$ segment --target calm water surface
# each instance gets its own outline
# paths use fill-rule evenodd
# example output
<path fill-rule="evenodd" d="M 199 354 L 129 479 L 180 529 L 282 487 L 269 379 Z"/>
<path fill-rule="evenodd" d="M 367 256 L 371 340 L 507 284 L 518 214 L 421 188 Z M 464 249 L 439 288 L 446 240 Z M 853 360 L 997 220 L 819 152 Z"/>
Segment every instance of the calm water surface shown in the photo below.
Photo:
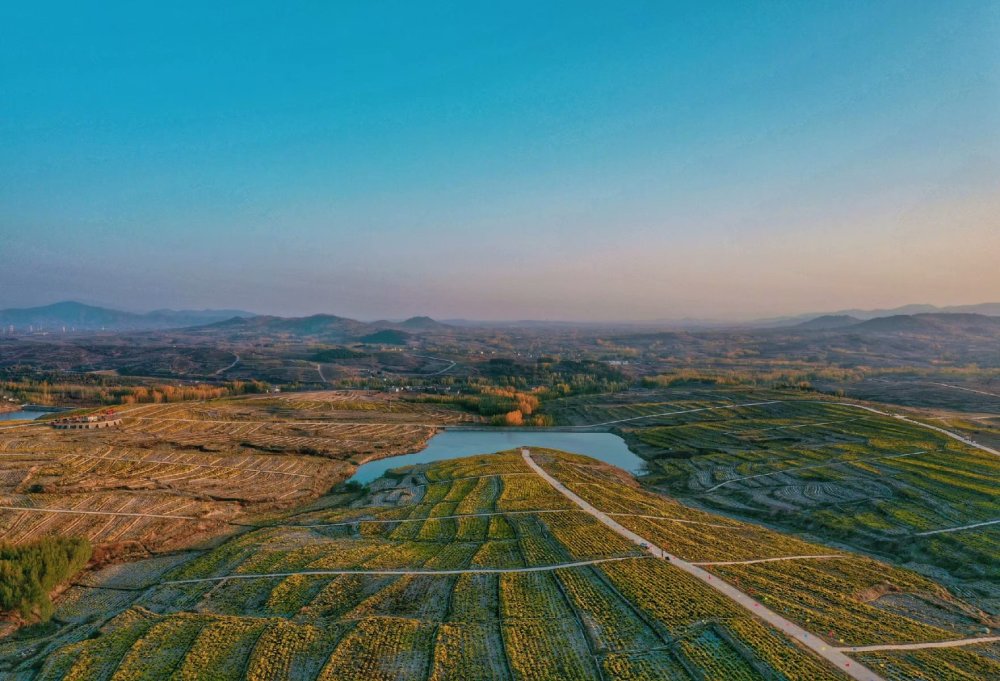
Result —
<path fill-rule="evenodd" d="M 19 411 L 0 413 L 0 421 L 13 420 L 33 420 L 51 413 L 52 412 L 30 411 L 19 410 Z"/>
<path fill-rule="evenodd" d="M 609 433 L 580 433 L 532 430 L 505 430 L 489 431 L 445 430 L 429 440 L 426 448 L 416 453 L 372 461 L 361 466 L 349 480 L 365 484 L 380 477 L 390 469 L 412 465 L 508 450 L 523 446 L 555 449 L 590 456 L 635 474 L 645 473 L 645 462 L 627 448 L 626 444 L 619 436 Z"/>

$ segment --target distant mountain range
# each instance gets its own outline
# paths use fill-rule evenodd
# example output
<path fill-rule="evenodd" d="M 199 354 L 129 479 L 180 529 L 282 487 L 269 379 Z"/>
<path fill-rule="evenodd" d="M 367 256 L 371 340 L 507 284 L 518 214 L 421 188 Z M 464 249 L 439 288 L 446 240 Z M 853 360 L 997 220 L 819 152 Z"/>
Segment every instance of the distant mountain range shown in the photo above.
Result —
<path fill-rule="evenodd" d="M 372 344 L 403 345 L 415 334 L 437 331 L 447 331 L 452 327 L 427 317 L 414 317 L 400 322 L 386 321 L 365 322 L 327 314 L 318 314 L 305 317 L 258 316 L 247 318 L 235 317 L 227 320 L 188 329 L 189 333 L 204 335 L 222 335 L 232 340 L 264 336 L 286 336 L 342 343 L 347 342 L 359 342 Z"/>
<path fill-rule="evenodd" d="M 796 323 L 795 328 L 805 330 L 829 330 L 845 328 L 862 323 L 863 320 L 849 315 L 823 315 L 797 324 Z"/>
<path fill-rule="evenodd" d="M 100 331 L 153 330 L 185 327 L 212 323 L 237 316 L 252 317 L 253 313 L 237 310 L 175 310 L 163 309 L 145 313 L 134 313 L 94 306 L 72 301 L 67 301 L 39 307 L 0 310 L 0 328 L 5 329 L 12 325 L 17 333 L 30 330 L 55 332 L 68 331 Z"/>
<path fill-rule="evenodd" d="M 790 328 L 798 330 L 824 332 L 878 333 L 936 334 L 983 334 L 987 335 L 1000 334 L 1000 316 L 992 316 L 983 314 L 950 312 L 902 314 L 871 318 L 865 320 L 849 315 L 825 315 L 798 324 Z"/>
<path fill-rule="evenodd" d="M 555 330 L 588 328 L 644 331 L 666 328 L 693 330 L 727 329 L 737 327 L 745 329 L 773 329 L 786 328 L 807 331 L 853 330 L 857 331 L 928 330 L 933 326 L 940 330 L 959 325 L 962 318 L 977 328 L 992 324 L 975 318 L 1000 319 L 1000 303 L 939 307 L 928 305 L 910 305 L 884 310 L 848 310 L 830 314 L 793 316 L 758 320 L 739 324 L 690 319 L 677 321 L 641 322 L 492 321 L 452 320 L 443 323 L 423 315 L 400 321 L 383 320 L 367 322 L 329 314 L 319 314 L 303 317 L 285 317 L 257 314 L 239 310 L 156 310 L 146 313 L 133 313 L 75 302 L 62 302 L 40 307 L 0 310 L 0 333 L 13 325 L 16 333 L 35 331 L 128 331 L 182 329 L 208 335 L 219 333 L 243 337 L 278 334 L 300 337 L 313 337 L 336 341 L 360 340 L 386 330 L 398 332 L 390 337 L 404 343 L 409 334 L 432 333 L 472 327 L 543 329 Z"/>
<path fill-rule="evenodd" d="M 452 327 L 425 316 L 414 317 L 398 322 L 384 320 L 367 322 L 326 314 L 319 314 L 306 317 L 283 317 L 257 314 L 239 310 L 175 310 L 163 309 L 145 313 L 134 313 L 68 301 L 37 307 L 0 310 L 0 332 L 14 326 L 15 333 L 33 332 L 128 331 L 183 329 L 204 334 L 252 335 L 285 334 L 298 337 L 321 337 L 325 339 L 354 339 L 372 342 L 404 343 L 410 334 L 446 330 Z M 376 335 L 391 331 L 388 335 Z"/>
<path fill-rule="evenodd" d="M 912 304 L 889 309 L 871 309 L 867 310 L 857 309 L 843 310 L 826 314 L 816 313 L 765 319 L 749 322 L 744 326 L 768 326 L 775 327 L 811 324 L 815 323 L 820 326 L 832 324 L 835 326 L 849 324 L 851 320 L 860 321 L 897 316 L 910 316 L 922 314 L 975 314 L 989 316 L 1000 316 L 1000 303 L 984 303 L 980 304 L 951 306 L 937 306 L 926 304 Z"/>
<path fill-rule="evenodd" d="M 704 330 L 741 328 L 746 329 L 794 327 L 821 329 L 845 326 L 851 323 L 883 317 L 932 313 L 942 313 L 953 314 L 968 313 L 1000 317 L 1000 303 L 982 303 L 984 304 L 938 307 L 927 304 L 913 304 L 890 309 L 846 310 L 827 314 L 813 313 L 740 321 L 731 321 L 708 318 L 696 318 L 664 319 L 644 321 L 603 321 L 597 322 L 554 320 L 532 320 L 500 321 L 457 319 L 445 319 L 444 323 L 457 327 L 513 328 L 546 330 L 595 329 L 649 331 L 663 329 Z"/>

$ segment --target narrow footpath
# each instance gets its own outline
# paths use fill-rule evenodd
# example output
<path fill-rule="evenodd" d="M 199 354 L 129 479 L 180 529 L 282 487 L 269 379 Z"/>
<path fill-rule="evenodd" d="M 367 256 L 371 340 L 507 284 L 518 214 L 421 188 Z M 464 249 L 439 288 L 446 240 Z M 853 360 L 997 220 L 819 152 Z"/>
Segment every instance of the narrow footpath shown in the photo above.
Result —
<path fill-rule="evenodd" d="M 577 567 L 642 558 L 641 556 L 621 556 L 600 559 L 536 566 L 501 568 L 414 569 L 354 570 L 350 569 L 336 570 L 320 570 L 266 573 L 237 573 L 221 576 L 162 581 L 148 588 L 153 588 L 161 586 L 267 578 L 281 578 L 299 576 L 333 576 L 350 575 L 393 576 L 422 575 L 437 576 L 446 575 L 522 573 L 545 572 Z"/>
<path fill-rule="evenodd" d="M 915 650 L 935 648 L 945 648 L 990 643 L 1000 641 L 1000 636 L 985 636 L 981 637 L 935 642 L 914 643 L 908 644 L 885 644 L 840 648 L 840 650 L 854 652 L 865 652 L 891 650 Z"/>

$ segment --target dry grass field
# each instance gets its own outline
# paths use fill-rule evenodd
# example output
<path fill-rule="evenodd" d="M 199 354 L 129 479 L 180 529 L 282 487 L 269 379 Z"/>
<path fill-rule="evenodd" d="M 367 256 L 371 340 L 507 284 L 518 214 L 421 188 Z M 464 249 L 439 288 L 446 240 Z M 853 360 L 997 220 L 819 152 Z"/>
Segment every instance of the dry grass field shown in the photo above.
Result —
<path fill-rule="evenodd" d="M 355 466 L 369 459 L 417 451 L 440 426 L 468 418 L 457 411 L 400 401 L 390 396 L 358 392 L 326 392 L 129 407 L 120 410 L 124 424 L 119 428 L 91 431 L 62 431 L 34 421 L 0 428 L 0 534 L 7 542 L 22 543 L 46 534 L 83 535 L 112 555 L 183 548 L 215 534 L 245 516 L 283 508 L 315 498 L 350 475 Z"/>

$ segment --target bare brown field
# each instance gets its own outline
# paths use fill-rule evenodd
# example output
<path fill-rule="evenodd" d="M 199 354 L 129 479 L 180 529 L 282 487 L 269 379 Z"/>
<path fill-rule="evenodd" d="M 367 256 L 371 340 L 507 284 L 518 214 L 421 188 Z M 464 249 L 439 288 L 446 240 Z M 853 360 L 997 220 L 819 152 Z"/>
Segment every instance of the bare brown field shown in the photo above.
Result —
<path fill-rule="evenodd" d="M 58 431 L 42 423 L 24 423 L 0 430 L 0 537 L 19 544 L 47 534 L 84 536 L 105 549 L 106 555 L 137 554 L 179 549 L 217 535 L 248 515 L 270 512 L 309 501 L 330 489 L 366 460 L 416 451 L 443 425 L 470 418 L 462 413 L 429 405 L 402 402 L 391 395 L 341 391 L 137 406 L 119 410 L 124 422 L 120 428 L 95 431 Z"/>

